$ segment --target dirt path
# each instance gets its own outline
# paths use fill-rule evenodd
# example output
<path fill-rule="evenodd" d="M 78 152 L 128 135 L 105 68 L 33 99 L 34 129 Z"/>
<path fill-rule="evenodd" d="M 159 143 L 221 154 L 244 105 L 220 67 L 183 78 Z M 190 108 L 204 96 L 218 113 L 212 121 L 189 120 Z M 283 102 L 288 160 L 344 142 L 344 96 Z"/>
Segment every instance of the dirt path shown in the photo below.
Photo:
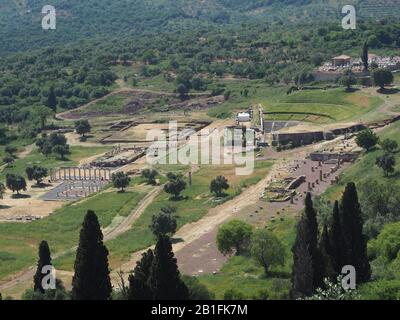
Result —
<path fill-rule="evenodd" d="M 23 151 L 17 154 L 18 159 L 23 159 L 25 158 L 32 152 L 35 145 L 34 144 L 30 144 L 32 145 L 25 146 Z M 0 172 L 2 172 L 7 166 L 7 164 L 3 164 L 5 165 L 0 166 Z"/>
<path fill-rule="evenodd" d="M 143 214 L 145 210 L 153 201 L 156 197 L 161 191 L 163 187 L 161 186 L 157 186 L 142 199 L 134 211 L 128 216 L 119 224 L 113 229 L 104 231 L 104 240 L 106 241 L 114 239 L 130 229 L 135 221 Z"/>
<path fill-rule="evenodd" d="M 185 250 L 188 246 L 197 247 L 203 245 L 201 238 L 210 235 L 215 243 L 215 231 L 220 224 L 234 216 L 237 213 L 244 210 L 250 206 L 257 204 L 260 200 L 260 196 L 268 183 L 272 178 L 280 174 L 284 175 L 286 171 L 286 165 L 294 160 L 300 159 L 304 159 L 307 153 L 311 151 L 333 143 L 340 141 L 340 137 L 332 141 L 324 141 L 315 145 L 306 146 L 302 148 L 279 153 L 275 153 L 272 157 L 267 158 L 272 159 L 279 157 L 271 168 L 269 172 L 261 181 L 245 190 L 235 198 L 209 210 L 208 213 L 196 222 L 185 225 L 177 231 L 173 238 L 180 239 L 180 242 L 173 245 L 174 252 L 178 258 L 181 250 Z M 126 277 L 135 267 L 137 261 L 141 259 L 142 253 L 155 246 L 151 247 L 132 254 L 130 260 L 122 265 L 118 270 L 114 270 L 111 275 L 114 284 L 118 284 L 119 278 L 117 272 L 122 271 Z"/>
<path fill-rule="evenodd" d="M 144 197 L 130 214 L 115 227 L 111 229 L 104 229 L 104 240 L 106 241 L 114 239 L 131 228 L 132 225 L 143 213 L 149 204 L 151 204 L 154 199 L 162 189 L 162 185 L 155 188 Z M 31 283 L 33 277 L 36 270 L 36 266 L 30 266 L 29 268 L 13 276 L 13 277 L 10 281 L 0 284 L 0 292 L 6 290 L 25 282 Z M 53 260 L 58 258 L 75 250 L 78 247 L 74 247 L 53 256 Z"/>

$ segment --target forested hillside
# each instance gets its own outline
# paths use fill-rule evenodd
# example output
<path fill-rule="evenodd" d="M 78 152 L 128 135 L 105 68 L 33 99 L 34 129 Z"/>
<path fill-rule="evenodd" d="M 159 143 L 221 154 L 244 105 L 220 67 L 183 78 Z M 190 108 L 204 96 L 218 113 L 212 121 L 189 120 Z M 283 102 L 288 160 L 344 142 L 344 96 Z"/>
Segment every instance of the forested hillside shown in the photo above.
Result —
<path fill-rule="evenodd" d="M 45 32 L 41 29 L 42 7 L 49 2 L 42 0 L 3 0 L 0 6 L 0 55 L 11 52 L 57 44 L 73 42 L 83 38 L 96 37 L 104 38 L 130 34 L 149 34 L 160 31 L 191 29 L 201 26 L 209 26 L 220 27 L 224 25 L 235 26 L 242 23 L 251 23 L 256 22 L 268 25 L 273 22 L 286 23 L 326 21 L 326 19 L 339 18 L 341 14 L 341 6 L 345 4 L 356 4 L 359 9 L 359 16 L 368 16 L 373 15 L 378 17 L 398 13 L 397 1 L 391 0 L 374 1 L 370 0 L 335 1 L 321 0 L 250 0 L 246 1 L 210 0 L 201 1 L 193 0 L 155 0 L 151 1 L 135 0 L 87 0 L 83 1 L 75 0 L 54 0 L 50 3 L 57 8 L 57 30 Z M 13 41 L 8 40 L 12 35 Z"/>

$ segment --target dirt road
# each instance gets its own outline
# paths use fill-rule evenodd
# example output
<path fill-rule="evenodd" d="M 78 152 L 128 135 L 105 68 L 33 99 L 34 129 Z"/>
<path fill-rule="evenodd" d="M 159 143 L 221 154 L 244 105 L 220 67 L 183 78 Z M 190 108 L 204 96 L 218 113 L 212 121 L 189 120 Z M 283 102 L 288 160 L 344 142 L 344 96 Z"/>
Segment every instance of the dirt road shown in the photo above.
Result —
<path fill-rule="evenodd" d="M 147 207 L 154 199 L 162 189 L 162 186 L 156 187 L 143 198 L 132 212 L 116 226 L 111 229 L 105 229 L 103 233 L 104 233 L 104 240 L 110 240 L 114 239 L 131 228 L 132 225 L 143 213 Z M 21 283 L 27 282 L 30 283 L 36 270 L 36 266 L 32 266 L 13 276 L 11 280 L 4 283 L 0 284 L 0 292 L 3 292 Z M 75 247 L 60 253 L 53 256 L 54 260 L 77 249 Z"/>

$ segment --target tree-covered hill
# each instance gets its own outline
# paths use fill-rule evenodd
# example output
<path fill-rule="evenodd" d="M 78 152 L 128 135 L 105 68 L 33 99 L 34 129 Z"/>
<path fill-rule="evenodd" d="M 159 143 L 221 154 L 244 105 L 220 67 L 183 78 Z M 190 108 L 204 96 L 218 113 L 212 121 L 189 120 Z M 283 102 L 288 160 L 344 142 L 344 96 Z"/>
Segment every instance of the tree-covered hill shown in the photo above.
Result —
<path fill-rule="evenodd" d="M 57 30 L 45 31 L 41 30 L 42 7 L 49 2 L 45 0 L 3 0 L 0 4 L 0 55 L 27 49 L 72 42 L 83 38 L 108 37 L 130 34 L 140 35 L 157 33 L 161 31 L 171 31 L 196 28 L 200 26 L 209 26 L 220 27 L 224 25 L 234 26 L 243 23 L 251 23 L 256 22 L 270 24 L 277 21 L 282 24 L 301 22 L 312 22 L 329 19 L 339 19 L 341 14 L 341 6 L 345 4 L 355 4 L 359 9 L 359 16 L 368 15 L 383 16 L 387 14 L 397 14 L 400 10 L 398 0 L 352 0 L 348 1 L 338 0 L 248 0 L 244 1 L 234 0 L 154 0 L 150 1 L 140 0 L 84 0 L 54 0 L 50 3 L 57 8 Z"/>

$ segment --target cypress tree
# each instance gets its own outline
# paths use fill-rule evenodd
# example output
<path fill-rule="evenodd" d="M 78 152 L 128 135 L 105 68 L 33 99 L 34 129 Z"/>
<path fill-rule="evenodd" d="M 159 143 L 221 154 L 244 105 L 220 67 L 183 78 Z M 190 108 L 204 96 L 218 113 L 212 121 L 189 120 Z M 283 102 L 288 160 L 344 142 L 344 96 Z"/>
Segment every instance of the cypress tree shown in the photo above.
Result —
<path fill-rule="evenodd" d="M 332 224 L 331 229 L 329 235 L 330 257 L 331 255 L 332 266 L 337 276 L 341 272 L 342 268 L 345 264 L 346 249 L 343 235 L 342 231 L 342 227 L 341 216 L 339 208 L 339 202 L 335 200 L 332 217 Z"/>
<path fill-rule="evenodd" d="M 149 281 L 150 287 L 153 294 L 153 299 L 158 300 L 187 300 L 189 297 L 189 290 L 181 279 L 177 264 L 177 261 L 172 250 L 171 242 L 168 236 L 164 235 L 160 235 L 156 244 Z"/>
<path fill-rule="evenodd" d="M 154 257 L 153 251 L 150 249 L 142 255 L 142 259 L 138 262 L 133 272 L 128 279 L 129 283 L 128 296 L 128 300 L 151 300 L 153 296 L 149 284 L 149 279 L 152 265 Z"/>
<path fill-rule="evenodd" d="M 324 278 L 328 277 L 329 278 L 334 279 L 336 275 L 336 273 L 333 267 L 332 258 L 331 256 L 332 250 L 330 243 L 329 233 L 328 230 L 328 226 L 324 225 L 322 233 L 319 242 L 319 251 L 321 255 L 322 259 L 322 267 L 323 265 L 324 275 L 323 273 Z"/>
<path fill-rule="evenodd" d="M 369 66 L 368 61 L 368 43 L 366 42 L 364 42 L 362 50 L 361 59 L 363 63 L 364 67 L 364 68 L 367 72 Z"/>
<path fill-rule="evenodd" d="M 316 215 L 316 211 L 314 209 L 312 200 L 310 192 L 308 193 L 305 200 L 305 206 L 304 217 L 305 227 L 307 230 L 306 234 L 305 234 L 308 247 L 310 251 L 310 256 L 312 260 L 314 274 L 313 279 L 314 288 L 318 288 L 323 284 L 324 270 L 322 262 L 322 257 L 318 249 L 318 224 Z"/>
<path fill-rule="evenodd" d="M 80 239 L 77 251 L 74 269 L 75 271 L 72 282 L 72 298 L 75 300 L 106 300 L 110 298 L 112 288 L 109 275 L 108 258 L 108 251 L 103 242 L 103 235 L 96 215 L 93 211 L 89 210 L 86 215 L 80 233 Z"/>
<path fill-rule="evenodd" d="M 54 89 L 53 87 L 50 87 L 50 89 L 47 101 L 47 106 L 53 110 L 55 113 L 57 110 L 57 99 L 55 94 Z"/>
<path fill-rule="evenodd" d="M 47 242 L 46 241 L 42 241 L 39 246 L 39 250 L 38 253 L 39 259 L 37 264 L 37 268 L 36 272 L 34 276 L 34 291 L 38 291 L 44 295 L 45 291 L 42 286 L 42 281 L 45 275 L 46 274 L 42 274 L 42 269 L 43 267 L 48 265 L 52 265 L 51 260 L 51 255 L 49 247 Z"/>
<path fill-rule="evenodd" d="M 303 217 L 297 225 L 297 233 L 295 242 L 292 250 L 293 252 L 292 286 L 291 292 L 291 296 L 293 299 L 297 299 L 312 295 L 314 291 L 314 276 L 313 263 L 308 242 L 308 230 L 307 223 Z"/>
<path fill-rule="evenodd" d="M 354 183 L 348 183 L 343 194 L 340 207 L 342 227 L 342 233 L 344 238 L 345 256 L 344 265 L 351 265 L 355 267 L 357 275 L 357 283 L 361 283 L 369 280 L 371 275 L 371 269 L 368 261 L 367 252 L 367 240 L 363 233 L 363 227 L 362 214 L 359 202 L 356 187 Z"/>

